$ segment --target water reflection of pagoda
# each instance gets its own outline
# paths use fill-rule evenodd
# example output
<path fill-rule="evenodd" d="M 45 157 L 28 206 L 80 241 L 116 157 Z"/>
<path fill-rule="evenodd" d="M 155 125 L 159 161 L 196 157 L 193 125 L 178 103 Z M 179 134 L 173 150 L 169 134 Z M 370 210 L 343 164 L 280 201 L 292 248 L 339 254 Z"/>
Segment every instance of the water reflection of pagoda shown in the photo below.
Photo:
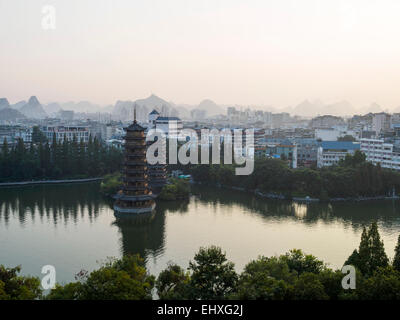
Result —
<path fill-rule="evenodd" d="M 133 122 L 126 130 L 125 143 L 125 152 L 124 167 L 122 171 L 124 176 L 123 180 L 124 182 L 122 190 L 115 196 L 116 201 L 114 205 L 114 210 L 118 213 L 138 214 L 151 212 L 155 207 L 154 196 L 148 184 L 148 172 L 146 156 L 146 144 L 144 131 L 145 129 L 137 123 L 135 118 Z"/>

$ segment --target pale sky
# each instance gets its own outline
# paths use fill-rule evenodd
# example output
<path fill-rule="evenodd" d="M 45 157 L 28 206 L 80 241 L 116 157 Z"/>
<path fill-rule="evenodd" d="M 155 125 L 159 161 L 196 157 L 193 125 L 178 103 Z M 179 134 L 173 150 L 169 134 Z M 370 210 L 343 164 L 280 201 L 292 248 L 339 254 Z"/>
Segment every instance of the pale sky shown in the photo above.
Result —
<path fill-rule="evenodd" d="M 35 94 L 42 102 L 87 100 L 102 104 L 114 103 L 118 100 L 143 98 L 153 93 L 169 101 L 180 103 L 198 104 L 202 99 L 209 98 L 220 104 L 269 105 L 280 107 L 297 104 L 305 99 L 321 99 L 327 102 L 345 99 L 360 108 L 374 101 L 388 109 L 400 106 L 400 1 L 396 0 L 216 0 L 140 0 L 0 0 L 0 97 L 7 97 L 11 104 Z M 56 10 L 56 30 L 43 30 L 43 5 L 53 5 Z"/>

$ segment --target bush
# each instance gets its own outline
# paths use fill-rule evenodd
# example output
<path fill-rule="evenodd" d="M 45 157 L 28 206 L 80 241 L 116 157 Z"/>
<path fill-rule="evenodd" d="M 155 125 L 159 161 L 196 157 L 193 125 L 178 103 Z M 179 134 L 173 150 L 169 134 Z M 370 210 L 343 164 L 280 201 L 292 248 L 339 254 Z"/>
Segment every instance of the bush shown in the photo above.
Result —
<path fill-rule="evenodd" d="M 121 174 L 117 173 L 113 174 L 106 175 L 101 183 L 100 187 L 100 191 L 105 195 L 110 196 L 115 195 L 122 187 Z"/>
<path fill-rule="evenodd" d="M 170 179 L 168 184 L 165 185 L 161 191 L 158 197 L 159 199 L 169 201 L 173 201 L 179 199 L 186 199 L 189 197 L 190 193 L 190 182 L 184 179 Z"/>

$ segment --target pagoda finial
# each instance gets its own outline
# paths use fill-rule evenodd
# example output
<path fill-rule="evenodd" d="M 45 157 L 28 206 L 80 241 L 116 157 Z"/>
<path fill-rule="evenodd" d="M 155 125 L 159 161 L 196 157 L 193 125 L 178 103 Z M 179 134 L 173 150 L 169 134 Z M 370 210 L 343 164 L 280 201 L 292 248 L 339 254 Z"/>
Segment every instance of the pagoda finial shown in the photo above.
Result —
<path fill-rule="evenodd" d="M 133 107 L 134 111 L 133 109 L 134 113 L 134 123 L 136 123 L 136 103 L 134 103 Z"/>

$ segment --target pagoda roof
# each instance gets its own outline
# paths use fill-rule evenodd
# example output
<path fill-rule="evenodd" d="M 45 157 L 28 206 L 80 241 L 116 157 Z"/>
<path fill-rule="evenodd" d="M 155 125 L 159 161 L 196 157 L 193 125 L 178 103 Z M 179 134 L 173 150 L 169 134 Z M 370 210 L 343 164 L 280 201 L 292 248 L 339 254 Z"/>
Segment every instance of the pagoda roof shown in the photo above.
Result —
<path fill-rule="evenodd" d="M 142 126 L 138 124 L 136 120 L 132 123 L 132 124 L 125 129 L 127 131 L 134 132 L 143 131 L 145 130 Z"/>

